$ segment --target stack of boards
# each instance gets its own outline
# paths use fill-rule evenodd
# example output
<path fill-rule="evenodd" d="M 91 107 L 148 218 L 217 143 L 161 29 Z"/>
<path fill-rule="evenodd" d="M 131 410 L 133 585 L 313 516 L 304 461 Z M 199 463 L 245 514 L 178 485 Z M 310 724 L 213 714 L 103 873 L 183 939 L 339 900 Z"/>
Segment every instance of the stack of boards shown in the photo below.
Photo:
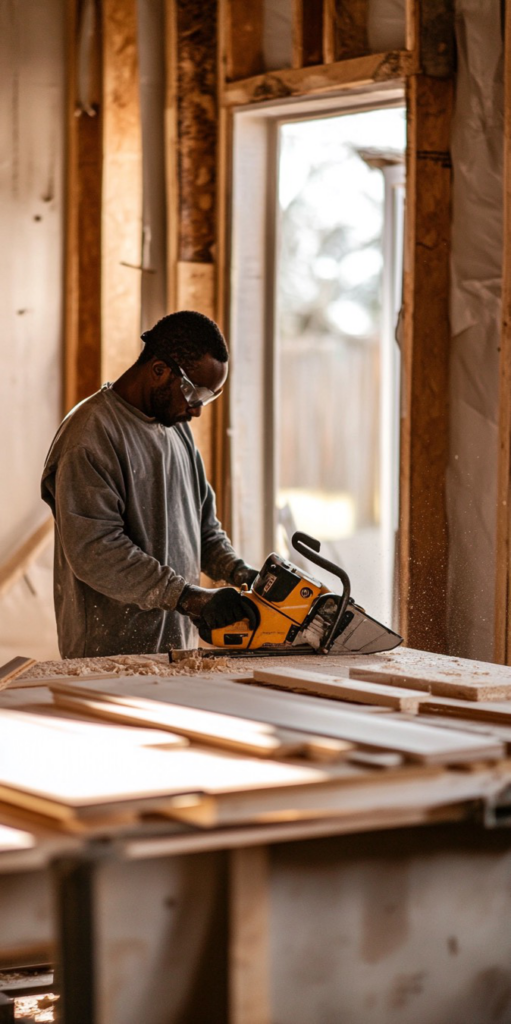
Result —
<path fill-rule="evenodd" d="M 201 827 L 339 816 L 406 806 L 426 805 L 433 786 L 442 786 L 455 803 L 457 781 L 469 777 L 459 769 L 476 766 L 483 773 L 498 768 L 505 776 L 507 751 L 511 744 L 511 671 L 505 668 L 405 652 L 365 667 L 362 659 L 344 675 L 335 675 L 325 659 L 320 671 L 289 667 L 261 668 L 248 675 L 94 677 L 12 682 L 0 696 L 0 803 L 74 833 L 130 825 L 149 815 L 176 819 Z"/>

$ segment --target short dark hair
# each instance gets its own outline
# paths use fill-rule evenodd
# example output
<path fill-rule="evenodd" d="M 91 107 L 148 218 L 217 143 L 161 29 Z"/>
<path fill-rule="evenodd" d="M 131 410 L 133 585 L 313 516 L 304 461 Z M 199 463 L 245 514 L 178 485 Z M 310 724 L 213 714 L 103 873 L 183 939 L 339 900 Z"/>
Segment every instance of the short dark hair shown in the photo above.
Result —
<path fill-rule="evenodd" d="M 227 362 L 229 355 L 225 340 L 217 324 L 208 317 L 198 312 L 185 310 L 164 316 L 151 328 L 140 335 L 145 345 L 137 361 L 140 365 L 147 362 L 152 358 L 161 358 L 164 362 L 166 357 L 170 357 L 186 369 L 193 367 L 203 356 L 208 354 L 221 363 Z"/>

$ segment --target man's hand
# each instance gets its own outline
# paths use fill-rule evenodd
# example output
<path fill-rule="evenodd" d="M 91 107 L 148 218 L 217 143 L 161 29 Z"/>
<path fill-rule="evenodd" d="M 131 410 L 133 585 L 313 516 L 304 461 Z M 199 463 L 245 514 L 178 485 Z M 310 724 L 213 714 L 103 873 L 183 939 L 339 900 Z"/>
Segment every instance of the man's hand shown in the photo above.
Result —
<path fill-rule="evenodd" d="M 250 588 L 260 571 L 247 564 L 243 564 L 237 567 L 231 577 L 233 584 L 237 587 L 241 587 L 244 583 Z"/>
<path fill-rule="evenodd" d="M 198 619 L 207 626 L 210 630 L 230 625 L 243 619 L 249 619 L 250 627 L 254 629 L 258 626 L 259 616 L 254 604 L 247 598 L 242 597 L 233 587 L 209 589 L 192 586 L 188 586 L 184 591 L 178 603 L 177 610 L 183 614 L 188 615 L 195 623 Z"/>

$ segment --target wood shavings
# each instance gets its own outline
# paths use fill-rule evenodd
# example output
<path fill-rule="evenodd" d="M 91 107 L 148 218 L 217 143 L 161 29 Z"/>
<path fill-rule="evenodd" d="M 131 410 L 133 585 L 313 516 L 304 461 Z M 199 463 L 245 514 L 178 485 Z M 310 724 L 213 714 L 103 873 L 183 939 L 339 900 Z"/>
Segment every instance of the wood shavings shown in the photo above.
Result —
<path fill-rule="evenodd" d="M 29 679 L 43 679 L 58 676 L 74 676 L 78 677 L 98 673 L 115 674 L 120 676 L 147 675 L 165 677 L 177 675 L 193 675 L 204 672 L 212 673 L 225 672 L 231 664 L 228 657 L 213 658 L 194 654 L 175 664 L 171 664 L 166 654 L 148 655 L 123 655 L 108 657 L 57 660 L 38 663 L 22 675 L 18 676 L 18 680 Z"/>

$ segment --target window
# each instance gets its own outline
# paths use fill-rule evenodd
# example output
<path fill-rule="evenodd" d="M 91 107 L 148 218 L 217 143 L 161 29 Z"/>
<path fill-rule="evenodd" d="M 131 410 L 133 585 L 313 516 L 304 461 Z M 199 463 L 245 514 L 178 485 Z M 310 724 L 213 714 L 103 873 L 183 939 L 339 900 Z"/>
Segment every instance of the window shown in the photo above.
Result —
<path fill-rule="evenodd" d="M 312 109 L 266 112 L 236 114 L 235 133 L 231 334 L 233 349 L 231 401 L 235 542 L 245 556 L 258 565 L 270 550 L 279 550 L 299 562 L 288 546 L 294 528 L 316 535 L 326 556 L 343 565 L 351 576 L 354 598 L 390 624 L 392 617 L 394 546 L 398 501 L 399 350 L 394 339 L 400 298 L 404 180 L 405 116 L 394 95 L 390 101 L 355 110 Z M 332 576 L 324 581 L 338 588 Z"/>

